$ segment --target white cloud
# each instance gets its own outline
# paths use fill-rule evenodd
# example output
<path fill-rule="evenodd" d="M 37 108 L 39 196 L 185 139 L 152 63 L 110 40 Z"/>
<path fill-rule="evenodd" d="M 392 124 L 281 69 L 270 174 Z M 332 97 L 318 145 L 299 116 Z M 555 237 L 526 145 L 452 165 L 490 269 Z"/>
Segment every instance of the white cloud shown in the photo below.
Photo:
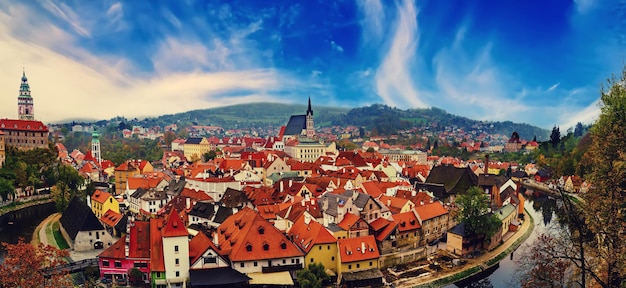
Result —
<path fill-rule="evenodd" d="M 220 106 L 259 101 L 295 101 L 290 95 L 283 99 L 271 96 L 274 92 L 299 91 L 306 89 L 323 89 L 328 87 L 317 87 L 290 74 L 271 68 L 262 69 L 249 66 L 234 66 L 233 57 L 228 57 L 233 45 L 245 44 L 234 40 L 223 43 L 215 43 L 211 50 L 195 41 L 166 38 L 154 55 L 155 67 L 158 73 L 146 75 L 124 58 L 97 55 L 76 46 L 76 36 L 58 28 L 39 15 L 35 15 L 24 6 L 17 4 L 0 11 L 0 47 L 4 48 L 0 56 L 0 62 L 5 69 L 0 69 L 0 95 L 6 95 L 0 107 L 0 118 L 17 118 L 17 101 L 22 65 L 25 65 L 35 104 L 35 117 L 46 123 L 75 118 L 109 119 L 115 116 L 136 117 L 152 116 Z M 247 27 L 240 35 L 245 35 L 259 27 Z M 215 67 L 216 71 L 207 72 L 208 68 Z M 257 51 L 244 50 L 253 53 Z"/>
<path fill-rule="evenodd" d="M 585 108 L 581 110 L 577 107 L 563 107 L 561 112 L 563 112 L 558 120 L 558 124 L 562 131 L 563 131 L 571 127 L 575 127 L 576 123 L 580 122 L 586 124 L 592 124 L 599 117 L 600 113 L 599 99 L 589 105 Z M 574 113 L 571 112 L 574 111 Z"/>
<path fill-rule="evenodd" d="M 389 48 L 382 62 L 376 72 L 375 80 L 377 93 L 384 101 L 386 105 L 395 106 L 402 104 L 408 104 L 412 107 L 426 107 L 425 102 L 420 98 L 420 94 L 415 86 L 414 79 L 415 75 L 411 71 L 411 67 L 415 64 L 414 60 L 417 49 L 418 40 L 417 13 L 416 8 L 410 0 L 404 0 L 401 7 L 397 7 L 398 16 L 395 30 L 389 44 Z"/>
<path fill-rule="evenodd" d="M 332 49 L 336 51 L 341 53 L 342 52 L 344 51 L 343 47 L 339 45 L 333 40 L 330 41 L 330 42 Z"/>
<path fill-rule="evenodd" d="M 594 0 L 574 0 L 576 7 L 578 13 L 583 14 L 587 13 L 589 10 L 593 8 L 594 4 Z"/>
<path fill-rule="evenodd" d="M 59 18 L 60 18 L 69 24 L 73 28 L 75 32 L 84 37 L 91 37 L 90 32 L 85 28 L 83 26 L 77 13 L 76 13 L 68 6 L 64 3 L 60 3 L 60 5 L 55 4 L 52 0 L 45 0 L 41 2 L 44 8 Z"/>
<path fill-rule="evenodd" d="M 557 83 L 548 88 L 547 91 L 550 92 L 554 91 L 560 84 L 560 83 L 561 82 Z"/>
<path fill-rule="evenodd" d="M 361 22 L 363 42 L 367 44 L 375 44 L 380 41 L 383 35 L 384 24 L 384 9 L 382 4 L 380 0 L 363 0 L 361 1 L 356 1 L 361 15 Z"/>

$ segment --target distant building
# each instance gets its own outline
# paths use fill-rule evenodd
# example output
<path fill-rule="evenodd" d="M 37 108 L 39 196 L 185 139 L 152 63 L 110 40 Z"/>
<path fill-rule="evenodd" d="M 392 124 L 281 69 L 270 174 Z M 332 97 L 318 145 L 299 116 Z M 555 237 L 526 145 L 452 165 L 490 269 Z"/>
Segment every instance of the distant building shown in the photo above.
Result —
<path fill-rule="evenodd" d="M 0 167 L 1 169 L 3 165 L 5 160 L 5 139 L 4 141 L 5 137 L 4 132 L 0 131 Z"/>
<path fill-rule="evenodd" d="M 305 115 L 292 115 L 289 120 L 289 121 L 282 134 L 284 143 L 288 141 L 284 138 L 291 139 L 296 138 L 299 136 L 303 136 L 311 139 L 315 137 L 314 120 L 313 115 L 313 111 L 311 107 L 311 101 L 309 96 L 308 104 L 308 108 Z"/>
<path fill-rule="evenodd" d="M 21 82 L 18 99 L 18 115 L 19 120 L 11 119 L 0 119 L 0 132 L 4 133 L 5 140 L 5 145 L 12 146 L 22 150 L 29 150 L 37 148 L 48 148 L 48 128 L 40 121 L 34 120 L 34 106 L 28 82 L 24 71 Z"/>
<path fill-rule="evenodd" d="M 517 132 L 513 132 L 508 142 L 504 144 L 506 145 L 504 147 L 505 152 L 518 152 L 521 150 L 522 146 L 522 142 L 521 142 L 519 134 Z"/>

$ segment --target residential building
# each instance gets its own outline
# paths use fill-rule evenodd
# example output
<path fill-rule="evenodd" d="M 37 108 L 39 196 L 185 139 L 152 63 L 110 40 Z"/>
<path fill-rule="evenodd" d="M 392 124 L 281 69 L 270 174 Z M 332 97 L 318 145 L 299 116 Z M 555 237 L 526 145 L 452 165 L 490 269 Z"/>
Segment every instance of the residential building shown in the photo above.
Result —
<path fill-rule="evenodd" d="M 264 278 L 270 281 L 273 277 L 277 281 L 292 281 L 295 277 L 295 272 L 303 268 L 304 253 L 281 232 L 269 222 L 261 217 L 257 212 L 247 207 L 245 207 L 238 212 L 227 218 L 217 229 L 219 246 L 227 255 L 231 262 L 231 267 L 251 278 L 251 284 L 273 284 L 277 282 L 271 282 L 262 283 Z"/>
<path fill-rule="evenodd" d="M 21 150 L 31 150 L 37 148 L 48 148 L 48 128 L 41 121 L 31 120 L 22 120 L 0 119 L 0 131 L 4 133 L 5 141 L 5 145 L 15 147 Z"/>
<path fill-rule="evenodd" d="M 103 216 L 107 211 L 111 210 L 117 213 L 121 213 L 120 212 L 119 202 L 109 193 L 101 190 L 97 190 L 90 196 L 91 209 L 95 216 L 99 218 Z"/>
<path fill-rule="evenodd" d="M 327 269 L 337 273 L 337 264 L 340 262 L 336 258 L 338 254 L 337 245 L 337 240 L 326 228 L 307 213 L 303 213 L 294 223 L 287 235 L 305 254 L 304 264 L 305 268 L 314 263 L 322 264 Z"/>
<path fill-rule="evenodd" d="M 439 201 L 435 201 L 421 206 L 416 206 L 413 210 L 421 226 L 425 243 L 429 243 L 433 240 L 438 239 L 445 235 L 448 229 L 448 220 L 449 212 Z"/>
<path fill-rule="evenodd" d="M 5 137 L 4 132 L 0 131 L 0 169 L 3 166 L 6 158 L 5 147 Z"/>
<path fill-rule="evenodd" d="M 127 279 L 128 271 L 134 267 L 143 273 L 142 279 L 145 284 L 150 282 L 150 226 L 150 222 L 132 221 L 127 225 L 127 233 L 123 236 L 111 246 L 103 251 L 98 256 L 98 262 L 100 274 L 100 278 L 107 279 L 114 281 L 121 279 Z"/>
<path fill-rule="evenodd" d="M 339 281 L 349 287 L 363 287 L 368 286 L 381 287 L 383 274 L 379 269 L 379 259 L 380 255 L 373 235 L 357 237 L 338 240 L 338 256 L 340 263 L 338 266 Z"/>
<path fill-rule="evenodd" d="M 112 244 L 112 238 L 88 206 L 75 196 L 69 203 L 65 211 L 62 215 L 59 221 L 61 225 L 61 232 L 70 246 L 74 251 L 86 251 L 96 249 L 109 248 Z"/>

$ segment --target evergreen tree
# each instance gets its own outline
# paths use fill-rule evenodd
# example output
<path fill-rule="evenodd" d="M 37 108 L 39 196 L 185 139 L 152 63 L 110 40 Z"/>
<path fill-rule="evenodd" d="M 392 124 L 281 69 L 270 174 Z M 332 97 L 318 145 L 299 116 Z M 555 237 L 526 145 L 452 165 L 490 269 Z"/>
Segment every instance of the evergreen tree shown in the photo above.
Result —
<path fill-rule="evenodd" d="M 584 132 L 584 130 L 583 126 L 581 122 L 577 122 L 577 123 L 574 130 L 574 137 L 582 137 Z"/>
<path fill-rule="evenodd" d="M 555 126 L 554 126 L 551 133 L 550 138 L 550 143 L 552 144 L 552 148 L 556 149 L 559 145 L 560 141 L 560 134 L 559 127 Z"/>

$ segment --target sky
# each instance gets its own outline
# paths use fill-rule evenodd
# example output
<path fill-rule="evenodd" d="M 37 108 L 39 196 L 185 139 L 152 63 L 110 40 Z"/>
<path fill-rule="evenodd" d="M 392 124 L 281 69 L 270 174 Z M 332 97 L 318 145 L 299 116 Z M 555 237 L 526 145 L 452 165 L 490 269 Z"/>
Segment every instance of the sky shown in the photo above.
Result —
<path fill-rule="evenodd" d="M 598 115 L 600 90 L 612 75 L 620 75 L 626 61 L 626 1 L 556 0 L 499 1 L 495 0 L 458 1 L 383 0 L 222 1 L 187 0 L 169 1 L 115 1 L 0 0 L 0 118 L 16 118 L 18 92 L 23 68 L 28 78 L 35 104 L 35 118 L 49 124 L 74 118 L 101 120 L 115 117 L 140 118 L 243 103 L 270 102 L 305 104 L 309 96 L 314 106 L 361 107 L 379 103 L 403 109 L 437 107 L 453 114 L 486 121 L 511 121 L 530 124 L 549 129 L 556 125 L 563 131 L 579 122 L 591 124 Z"/>

